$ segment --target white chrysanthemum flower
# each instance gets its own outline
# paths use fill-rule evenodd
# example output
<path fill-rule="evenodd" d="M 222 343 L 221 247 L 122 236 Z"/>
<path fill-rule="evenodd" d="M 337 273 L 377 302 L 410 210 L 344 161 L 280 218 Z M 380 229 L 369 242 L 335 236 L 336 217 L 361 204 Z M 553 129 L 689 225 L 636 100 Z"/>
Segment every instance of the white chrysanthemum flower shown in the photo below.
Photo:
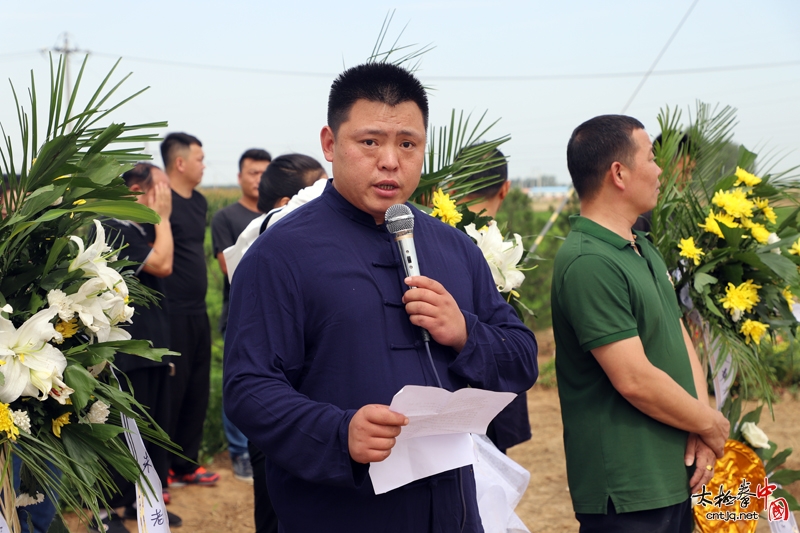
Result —
<path fill-rule="evenodd" d="M 47 298 L 49 306 L 57 308 L 59 317 L 62 321 L 67 322 L 74 316 L 75 311 L 73 308 L 74 303 L 71 297 L 59 289 L 54 289 L 48 292 Z"/>
<path fill-rule="evenodd" d="M 774 233 L 770 233 L 767 239 L 767 244 L 773 244 L 780 241 L 781 240 L 779 236 L 775 233 L 773 232 Z M 770 250 L 772 253 L 779 254 L 780 256 L 781 252 L 780 247 L 777 247 Z"/>
<path fill-rule="evenodd" d="M 31 429 L 31 422 L 29 417 L 27 411 L 23 410 L 15 410 L 11 412 L 14 425 L 21 430 L 31 435 L 30 427 Z"/>
<path fill-rule="evenodd" d="M 87 415 L 88 423 L 97 424 L 105 424 L 109 416 L 109 406 L 102 401 L 98 399 L 91 407 Z"/>
<path fill-rule="evenodd" d="M 475 240 L 489 266 L 498 291 L 506 293 L 518 288 L 524 281 L 525 275 L 516 268 L 524 251 L 520 235 L 514 233 L 514 241 L 505 241 L 495 221 L 490 221 L 486 227 L 477 230 L 474 223 L 465 227 L 466 233 Z"/>
<path fill-rule="evenodd" d="M 741 430 L 744 438 L 752 447 L 766 449 L 770 448 L 769 439 L 767 435 L 753 422 L 746 422 L 742 424 Z"/>
<path fill-rule="evenodd" d="M 33 497 L 26 493 L 22 493 L 16 496 L 16 500 L 15 507 L 23 507 L 33 505 L 40 503 L 44 501 L 44 494 L 36 492 L 36 496 Z"/>

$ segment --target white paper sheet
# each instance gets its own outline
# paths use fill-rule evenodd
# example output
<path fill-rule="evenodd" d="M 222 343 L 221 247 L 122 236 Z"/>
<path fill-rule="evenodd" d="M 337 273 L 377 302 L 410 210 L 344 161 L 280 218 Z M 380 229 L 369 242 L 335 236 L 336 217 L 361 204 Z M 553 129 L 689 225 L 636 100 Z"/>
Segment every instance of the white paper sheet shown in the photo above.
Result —
<path fill-rule="evenodd" d="M 459 390 L 453 393 L 436 387 L 406 386 L 394 396 L 390 407 L 393 411 L 404 414 L 409 420 L 409 424 L 403 428 L 390 455 L 385 461 L 370 464 L 370 476 L 376 494 L 381 494 L 422 478 L 474 463 L 474 451 L 470 433 L 484 434 L 490 421 L 516 397 L 514 393 L 501 393 L 469 388 Z"/>

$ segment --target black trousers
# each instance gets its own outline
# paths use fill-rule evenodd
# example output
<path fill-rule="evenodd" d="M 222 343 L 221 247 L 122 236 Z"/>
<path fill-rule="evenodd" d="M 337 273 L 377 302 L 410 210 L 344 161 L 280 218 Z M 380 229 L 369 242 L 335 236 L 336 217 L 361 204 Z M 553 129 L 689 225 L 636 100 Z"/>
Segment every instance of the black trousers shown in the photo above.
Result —
<path fill-rule="evenodd" d="M 607 515 L 575 513 L 580 525 L 579 533 L 692 533 L 694 526 L 694 518 L 691 505 L 691 497 L 684 502 L 670 506 L 656 509 L 626 513 L 617 513 L 611 500 L 609 498 Z"/>
<path fill-rule="evenodd" d="M 278 519 L 271 502 L 268 491 L 266 479 L 265 456 L 253 443 L 248 441 L 248 449 L 253 470 L 254 505 L 255 533 L 278 533 Z"/>
<path fill-rule="evenodd" d="M 183 449 L 183 454 L 192 461 L 172 455 L 171 466 L 176 475 L 190 474 L 196 470 L 198 457 L 203 435 L 203 427 L 208 406 L 210 387 L 211 344 L 210 325 L 207 313 L 195 315 L 170 315 L 170 326 L 171 350 L 179 352 L 180 356 L 171 358 L 175 368 L 175 374 L 171 379 L 172 422 L 168 432 L 172 440 Z"/>
<path fill-rule="evenodd" d="M 148 408 L 148 413 L 160 427 L 166 431 L 170 424 L 172 411 L 170 407 L 170 391 L 171 379 L 169 375 L 170 369 L 167 365 L 142 368 L 126 372 L 134 391 L 134 396 L 139 403 Z M 167 487 L 167 478 L 171 454 L 161 447 L 143 439 L 146 450 L 163 487 Z M 114 470 L 112 474 L 115 483 L 120 491 L 109 500 L 112 508 L 135 505 L 135 484 L 126 480 Z M 122 376 L 118 376 L 123 390 L 129 391 L 126 380 Z M 120 436 L 124 441 L 124 434 Z"/>

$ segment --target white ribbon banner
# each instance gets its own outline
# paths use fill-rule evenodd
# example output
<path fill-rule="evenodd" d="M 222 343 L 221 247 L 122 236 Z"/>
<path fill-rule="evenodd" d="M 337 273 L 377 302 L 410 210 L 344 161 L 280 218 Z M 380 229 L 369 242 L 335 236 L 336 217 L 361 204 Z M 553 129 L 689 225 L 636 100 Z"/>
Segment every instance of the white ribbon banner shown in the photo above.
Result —
<path fill-rule="evenodd" d="M 136 500 L 138 529 L 139 533 L 170 533 L 168 517 L 163 500 L 163 488 L 142 439 L 141 434 L 135 421 L 124 414 L 120 412 L 122 425 L 127 430 L 125 437 L 129 450 L 139 465 L 142 475 L 136 485 Z M 144 491 L 149 492 L 148 481 L 154 493 L 149 494 Z"/>

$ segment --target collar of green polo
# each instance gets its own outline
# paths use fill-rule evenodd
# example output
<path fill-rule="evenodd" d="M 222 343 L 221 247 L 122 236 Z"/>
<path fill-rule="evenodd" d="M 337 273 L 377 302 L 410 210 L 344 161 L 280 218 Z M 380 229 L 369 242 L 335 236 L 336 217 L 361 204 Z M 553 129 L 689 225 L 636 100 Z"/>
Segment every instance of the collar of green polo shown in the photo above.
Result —
<path fill-rule="evenodd" d="M 578 231 L 590 235 L 606 242 L 620 249 L 631 246 L 632 241 L 626 239 L 606 228 L 587 218 L 577 215 L 571 215 L 570 222 L 572 231 Z M 638 232 L 634 232 L 635 237 Z"/>

